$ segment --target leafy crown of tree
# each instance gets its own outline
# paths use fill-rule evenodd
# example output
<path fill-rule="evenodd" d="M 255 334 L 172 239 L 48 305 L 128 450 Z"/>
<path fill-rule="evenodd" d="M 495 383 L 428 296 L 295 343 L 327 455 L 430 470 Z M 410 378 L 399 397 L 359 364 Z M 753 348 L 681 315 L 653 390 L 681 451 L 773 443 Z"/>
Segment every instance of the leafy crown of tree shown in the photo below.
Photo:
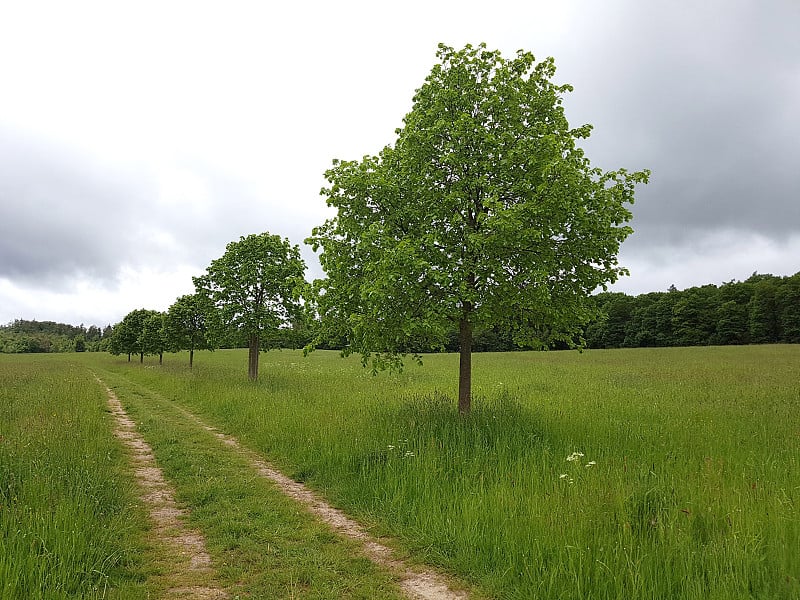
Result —
<path fill-rule="evenodd" d="M 301 296 L 306 284 L 304 277 L 305 264 L 300 255 L 298 246 L 292 246 L 288 240 L 265 232 L 242 237 L 238 241 L 229 243 L 223 256 L 211 262 L 205 275 L 194 278 L 197 295 L 206 299 L 214 314 L 210 320 L 217 330 L 214 334 L 221 336 L 232 329 L 249 339 L 249 377 L 254 380 L 258 378 L 258 358 L 263 333 L 275 330 L 290 323 L 292 319 L 303 312 Z"/>
<path fill-rule="evenodd" d="M 320 260 L 328 279 L 317 283 L 325 335 L 347 338 L 349 351 L 359 351 L 377 367 L 395 364 L 407 341 L 419 336 L 443 342 L 452 321 L 472 326 L 500 325 L 511 330 L 517 343 L 536 344 L 558 339 L 572 343 L 580 326 L 594 314 L 586 295 L 626 273 L 615 261 L 620 244 L 631 232 L 628 222 L 635 183 L 647 182 L 648 172 L 604 171 L 592 167 L 576 142 L 589 136 L 590 125 L 570 129 L 562 105 L 562 95 L 573 88 L 551 82 L 556 70 L 552 58 L 537 63 L 532 53 L 520 51 L 510 60 L 482 45 L 458 50 L 440 44 L 437 55 L 440 60 L 413 97 L 413 107 L 398 130 L 395 144 L 359 161 L 335 161 L 326 176 L 330 186 L 321 191 L 338 215 L 314 230 L 308 242 L 321 251 Z"/>

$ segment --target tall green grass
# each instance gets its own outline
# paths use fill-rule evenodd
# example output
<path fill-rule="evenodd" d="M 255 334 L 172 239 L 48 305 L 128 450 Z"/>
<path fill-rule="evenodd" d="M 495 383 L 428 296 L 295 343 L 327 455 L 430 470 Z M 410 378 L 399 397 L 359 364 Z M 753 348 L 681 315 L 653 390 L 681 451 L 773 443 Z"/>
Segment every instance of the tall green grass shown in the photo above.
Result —
<path fill-rule="evenodd" d="M 108 357 L 86 357 L 203 415 L 381 531 L 394 535 L 415 555 L 457 573 L 490 594 L 506 598 L 800 598 L 800 469 L 800 346 L 763 346 L 749 347 L 626 350 L 553 353 L 480 354 L 474 357 L 475 409 L 466 420 L 455 411 L 456 356 L 435 355 L 397 375 L 369 376 L 355 360 L 341 360 L 333 353 L 270 352 L 262 357 L 261 382 L 246 382 L 246 356 L 240 352 L 202 353 L 191 373 L 179 357 L 166 357 L 164 367 L 131 365 Z"/>
<path fill-rule="evenodd" d="M 84 366 L 74 366 L 61 357 L 0 356 L 0 599 L 143 598 L 147 596 L 139 555 L 142 549 L 141 535 L 145 526 L 144 515 L 136 504 L 131 480 L 125 473 L 125 461 L 110 431 L 106 415 L 104 393 Z"/>

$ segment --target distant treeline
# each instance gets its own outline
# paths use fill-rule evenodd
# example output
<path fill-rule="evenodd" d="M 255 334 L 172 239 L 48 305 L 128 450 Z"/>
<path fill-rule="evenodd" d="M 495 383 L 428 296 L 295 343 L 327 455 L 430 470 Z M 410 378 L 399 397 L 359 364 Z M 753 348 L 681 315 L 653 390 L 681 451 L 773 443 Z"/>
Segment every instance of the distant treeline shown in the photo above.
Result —
<path fill-rule="evenodd" d="M 113 328 L 109 325 L 102 329 L 93 325 L 87 328 L 83 325 L 76 326 L 48 321 L 40 321 L 16 320 L 0 328 L 0 353 L 37 353 L 99 351 L 107 351 Z"/>
<path fill-rule="evenodd" d="M 673 287 L 664 292 L 655 292 L 632 296 L 623 293 L 605 292 L 594 296 L 603 316 L 588 326 L 583 334 L 588 348 L 723 345 L 777 343 L 800 343 L 800 272 L 786 278 L 767 274 L 754 274 L 743 282 L 733 281 L 717 286 L 712 284 L 680 290 Z M 10 353 L 41 352 L 110 351 L 113 327 L 75 326 L 51 322 L 16 320 L 11 324 L 0 327 L 0 352 Z M 313 322 L 307 326 L 299 325 L 274 332 L 265 340 L 264 347 L 301 348 L 313 338 Z M 519 350 L 509 333 L 494 328 L 475 331 L 473 351 L 479 352 Z M 246 341 L 231 330 L 229 337 L 219 343 L 220 347 L 246 346 Z M 444 350 L 458 351 L 458 332 L 455 327 Z M 431 346 L 421 339 L 418 347 L 408 347 L 409 351 L 429 351 Z"/>
<path fill-rule="evenodd" d="M 678 291 L 672 286 L 668 292 L 654 292 L 633 297 L 618 293 L 603 293 L 595 296 L 605 317 L 587 327 L 585 338 L 589 348 L 721 345 L 780 343 L 800 343 L 800 272 L 788 277 L 754 274 L 744 282 L 729 282 L 720 286 L 708 285 Z"/>
<path fill-rule="evenodd" d="M 615 348 L 783 343 L 800 343 L 800 272 L 790 277 L 780 277 L 768 274 L 754 274 L 744 282 L 733 281 L 717 286 L 712 284 L 680 290 L 672 286 L 666 292 L 655 292 L 632 296 L 622 293 L 606 292 L 594 295 L 602 316 L 587 327 L 583 336 L 588 348 Z M 493 328 L 476 330 L 472 350 L 479 352 L 519 350 L 510 333 Z M 444 349 L 453 352 L 458 351 L 458 332 L 455 326 Z M 409 351 L 426 351 L 425 342 Z"/>

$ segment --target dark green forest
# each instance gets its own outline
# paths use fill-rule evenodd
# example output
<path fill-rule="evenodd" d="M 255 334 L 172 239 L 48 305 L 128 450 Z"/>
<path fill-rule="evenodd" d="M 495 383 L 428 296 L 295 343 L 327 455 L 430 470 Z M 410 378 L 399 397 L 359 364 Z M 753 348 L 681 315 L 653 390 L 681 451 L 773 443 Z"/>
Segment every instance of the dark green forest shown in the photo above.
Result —
<path fill-rule="evenodd" d="M 603 292 L 594 296 L 602 316 L 587 327 L 584 333 L 585 345 L 590 348 L 615 348 L 786 343 L 800 343 L 800 271 L 794 275 L 783 277 L 766 274 L 754 274 L 745 281 L 732 281 L 719 286 L 712 284 L 680 290 L 673 287 L 663 292 L 654 292 L 633 296 L 616 292 Z M 17 320 L 0 328 L 0 353 L 23 353 L 101 351 L 110 351 L 113 327 L 76 326 L 46 321 Z M 497 329 L 476 330 L 473 349 L 478 352 L 518 350 L 510 334 Z M 306 326 L 274 332 L 264 347 L 303 347 L 313 336 L 313 322 Z M 231 338 L 218 346 L 225 347 L 246 346 L 246 340 L 241 340 L 232 332 Z M 454 329 L 445 350 L 458 351 L 458 332 Z M 430 350 L 423 341 L 418 348 L 409 348 L 409 352 Z"/>
<path fill-rule="evenodd" d="M 110 325 L 102 329 L 93 325 L 87 328 L 83 325 L 76 326 L 49 321 L 23 320 L 19 319 L 0 327 L 0 353 L 37 353 L 99 351 L 107 351 L 113 329 Z"/>
<path fill-rule="evenodd" d="M 783 343 L 800 343 L 800 272 L 788 277 L 754 274 L 743 282 L 731 281 L 720 286 L 708 285 L 678 291 L 673 287 L 665 292 L 654 292 L 633 297 L 617 293 L 603 293 L 596 296 L 604 317 L 590 325 L 584 334 L 589 348 L 721 345 Z"/>
<path fill-rule="evenodd" d="M 786 343 L 800 343 L 800 271 L 792 276 L 784 277 L 755 273 L 745 281 L 732 281 L 719 286 L 711 284 L 678 291 L 673 285 L 666 291 L 631 296 L 623 293 L 605 292 L 594 296 L 602 317 L 588 325 L 583 335 L 587 348 L 619 348 Z M 506 351 L 516 349 L 509 334 L 495 328 L 476 332 L 473 350 L 478 351 Z M 455 352 L 458 347 L 457 332 L 453 331 L 446 349 Z"/>

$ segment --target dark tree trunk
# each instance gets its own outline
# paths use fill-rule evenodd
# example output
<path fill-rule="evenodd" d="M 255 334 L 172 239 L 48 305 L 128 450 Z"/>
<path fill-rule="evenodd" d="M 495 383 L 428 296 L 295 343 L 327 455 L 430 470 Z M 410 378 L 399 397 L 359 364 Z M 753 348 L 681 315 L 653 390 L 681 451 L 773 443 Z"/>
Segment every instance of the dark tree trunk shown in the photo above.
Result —
<path fill-rule="evenodd" d="M 191 370 L 193 366 L 193 358 L 194 350 L 192 347 L 190 350 L 190 359 L 189 364 Z"/>
<path fill-rule="evenodd" d="M 258 334 L 252 334 L 249 339 L 249 362 L 248 375 L 251 380 L 255 381 L 258 377 L 259 345 L 260 342 Z"/>
<path fill-rule="evenodd" d="M 131 353 L 128 353 L 128 362 L 131 362 Z"/>
<path fill-rule="evenodd" d="M 458 409 L 460 414 L 464 415 L 470 412 L 471 406 L 471 363 L 472 341 L 472 324 L 466 317 L 462 317 L 459 323 L 459 350 L 460 354 L 459 369 L 459 386 Z"/>
<path fill-rule="evenodd" d="M 163 352 L 160 352 L 159 355 L 159 365 L 163 365 Z"/>
<path fill-rule="evenodd" d="M 144 354 L 142 351 L 140 354 L 140 363 L 143 363 L 143 358 Z"/>

